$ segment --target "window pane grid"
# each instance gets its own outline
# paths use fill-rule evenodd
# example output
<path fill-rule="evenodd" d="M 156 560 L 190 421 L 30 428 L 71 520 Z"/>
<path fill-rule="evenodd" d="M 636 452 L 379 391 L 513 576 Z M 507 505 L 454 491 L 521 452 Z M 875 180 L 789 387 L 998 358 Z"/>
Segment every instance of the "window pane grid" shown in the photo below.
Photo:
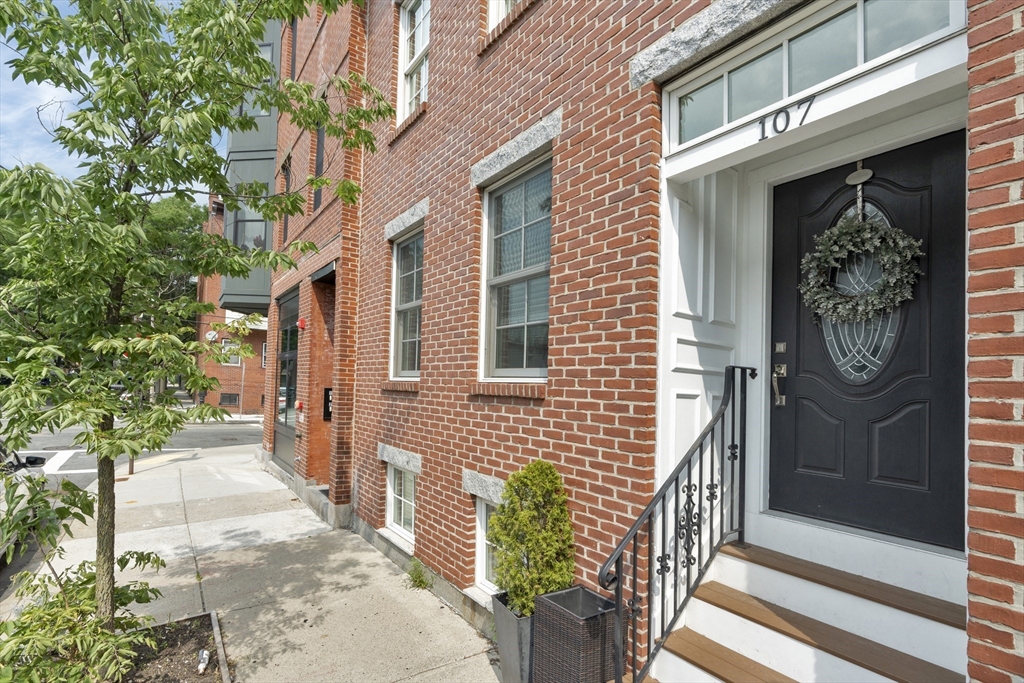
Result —
<path fill-rule="evenodd" d="M 395 326 L 395 370 L 398 375 L 413 376 L 419 373 L 420 366 L 422 298 L 423 250 L 423 233 L 396 246 L 396 263 Z"/>
<path fill-rule="evenodd" d="M 391 506 L 391 521 L 393 525 L 402 529 L 410 535 L 414 534 L 415 502 L 415 475 L 407 471 L 391 467 L 391 493 L 392 497 Z"/>
<path fill-rule="evenodd" d="M 492 30 L 498 24 L 511 12 L 518 0 L 489 0 L 489 21 L 488 30 Z"/>
<path fill-rule="evenodd" d="M 478 560 L 483 562 L 478 575 L 483 582 L 493 585 L 496 581 L 495 562 L 495 552 L 493 544 L 487 538 L 490 518 L 496 512 L 496 506 L 482 500 L 480 502 L 480 540 L 482 553 Z"/>
<path fill-rule="evenodd" d="M 238 348 L 239 344 L 229 339 L 222 339 L 222 353 L 229 353 L 233 350 Z M 240 356 L 233 354 L 229 356 L 228 360 L 222 363 L 222 365 L 240 365 Z"/>
<path fill-rule="evenodd" d="M 405 101 L 404 112 L 407 116 L 427 98 L 429 33 L 430 27 L 430 9 L 429 0 L 422 0 L 402 9 L 405 25 L 404 52 Z"/>
<path fill-rule="evenodd" d="M 756 58 L 732 68 L 675 98 L 678 116 L 677 144 L 685 144 L 733 122 L 765 109 L 789 96 L 805 91 L 862 65 L 952 26 L 951 3 L 945 0 L 860 0 L 856 5 L 807 28 L 793 37 L 782 40 Z"/>
<path fill-rule="evenodd" d="M 424 55 L 424 58 L 413 67 L 406 77 L 406 84 L 407 90 L 410 94 L 408 108 L 410 112 L 418 106 L 422 102 L 426 100 L 426 90 L 428 61 Z"/>
<path fill-rule="evenodd" d="M 550 247 L 551 169 L 546 168 L 495 194 L 491 203 L 493 228 L 490 293 L 492 324 L 493 369 L 500 374 L 542 370 L 547 367 L 547 333 Z"/>

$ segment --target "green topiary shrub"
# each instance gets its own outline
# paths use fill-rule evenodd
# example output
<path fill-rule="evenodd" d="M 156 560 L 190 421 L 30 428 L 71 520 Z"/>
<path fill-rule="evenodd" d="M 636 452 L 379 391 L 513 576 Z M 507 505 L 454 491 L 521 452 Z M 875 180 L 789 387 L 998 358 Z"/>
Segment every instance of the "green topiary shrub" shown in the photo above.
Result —
<path fill-rule="evenodd" d="M 501 503 L 488 522 L 488 538 L 495 548 L 495 570 L 497 587 L 507 592 L 507 604 L 512 611 L 523 616 L 532 616 L 536 596 L 570 587 L 573 583 L 575 568 L 575 547 L 566 494 L 560 476 L 554 466 L 544 460 L 537 460 L 509 477 L 504 489 Z"/>

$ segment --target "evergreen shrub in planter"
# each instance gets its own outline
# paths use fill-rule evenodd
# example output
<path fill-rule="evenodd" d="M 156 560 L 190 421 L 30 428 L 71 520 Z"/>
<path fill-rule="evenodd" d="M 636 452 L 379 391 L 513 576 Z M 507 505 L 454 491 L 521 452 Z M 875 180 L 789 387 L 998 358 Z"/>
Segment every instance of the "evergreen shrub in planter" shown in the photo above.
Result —
<path fill-rule="evenodd" d="M 493 599 L 495 622 L 503 683 L 530 682 L 532 629 L 528 621 L 534 613 L 534 601 L 537 596 L 572 586 L 575 569 L 575 547 L 566 494 L 560 476 L 554 466 L 542 460 L 537 460 L 510 476 L 505 486 L 501 503 L 489 521 L 488 536 L 495 549 L 496 584 L 504 592 Z"/>

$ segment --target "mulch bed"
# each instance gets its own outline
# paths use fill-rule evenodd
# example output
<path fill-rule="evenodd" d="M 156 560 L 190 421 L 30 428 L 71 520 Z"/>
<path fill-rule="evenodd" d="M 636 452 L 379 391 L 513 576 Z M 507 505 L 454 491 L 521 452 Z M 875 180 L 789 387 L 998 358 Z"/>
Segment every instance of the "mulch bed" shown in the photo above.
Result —
<path fill-rule="evenodd" d="M 139 654 L 137 666 L 124 680 L 128 683 L 214 683 L 220 681 L 216 646 L 210 616 L 204 615 L 184 621 L 173 622 L 155 627 L 153 633 L 158 645 L 156 650 L 145 648 Z M 210 660 L 206 670 L 201 676 L 198 672 L 198 653 L 202 648 L 210 652 Z"/>

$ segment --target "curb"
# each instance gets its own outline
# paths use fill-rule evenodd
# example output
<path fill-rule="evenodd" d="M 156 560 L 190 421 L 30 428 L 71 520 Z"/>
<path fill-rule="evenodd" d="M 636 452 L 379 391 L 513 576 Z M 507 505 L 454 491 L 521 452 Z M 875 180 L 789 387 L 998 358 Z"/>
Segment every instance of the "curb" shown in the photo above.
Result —
<path fill-rule="evenodd" d="M 219 622 L 216 611 L 212 610 L 209 613 L 212 623 L 218 659 L 218 667 L 221 673 L 222 683 L 232 683 L 228 667 L 226 654 L 223 643 Z"/>

